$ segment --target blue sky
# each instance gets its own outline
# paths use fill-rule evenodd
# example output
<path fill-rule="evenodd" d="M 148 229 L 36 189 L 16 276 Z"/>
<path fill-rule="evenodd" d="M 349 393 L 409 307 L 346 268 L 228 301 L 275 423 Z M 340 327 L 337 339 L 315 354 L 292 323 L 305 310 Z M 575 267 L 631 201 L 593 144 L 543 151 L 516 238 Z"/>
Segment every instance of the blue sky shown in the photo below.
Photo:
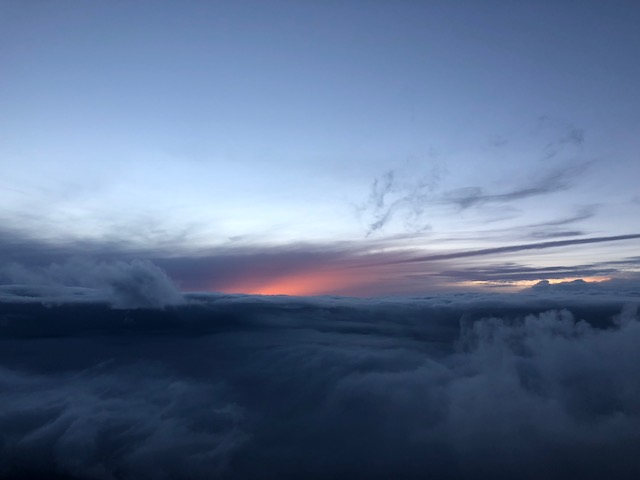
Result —
<path fill-rule="evenodd" d="M 78 256 L 151 259 L 185 288 L 262 293 L 413 294 L 445 289 L 516 287 L 542 280 L 627 278 L 638 274 L 640 146 L 640 67 L 636 60 L 640 36 L 640 7 L 637 2 L 505 1 L 148 2 L 6 1 L 0 7 L 0 226 L 0 259 L 5 263 L 52 263 Z M 436 260 L 408 261 L 447 254 Z M 516 248 L 540 242 L 540 248 Z"/>

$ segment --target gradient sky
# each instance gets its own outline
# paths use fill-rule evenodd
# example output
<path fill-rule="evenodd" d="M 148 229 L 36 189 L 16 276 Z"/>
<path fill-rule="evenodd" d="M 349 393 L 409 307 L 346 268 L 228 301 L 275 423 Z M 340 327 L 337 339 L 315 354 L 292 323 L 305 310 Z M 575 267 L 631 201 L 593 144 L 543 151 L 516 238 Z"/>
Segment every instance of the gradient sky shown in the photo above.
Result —
<path fill-rule="evenodd" d="M 640 270 L 640 63 L 640 4 L 636 1 L 229 1 L 3 1 L 0 11 L 0 264 L 46 265 L 77 257 L 104 259 L 148 258 L 163 268 L 185 289 L 253 293 L 381 295 L 426 293 L 443 290 L 527 286 L 541 280 L 636 278 Z"/>

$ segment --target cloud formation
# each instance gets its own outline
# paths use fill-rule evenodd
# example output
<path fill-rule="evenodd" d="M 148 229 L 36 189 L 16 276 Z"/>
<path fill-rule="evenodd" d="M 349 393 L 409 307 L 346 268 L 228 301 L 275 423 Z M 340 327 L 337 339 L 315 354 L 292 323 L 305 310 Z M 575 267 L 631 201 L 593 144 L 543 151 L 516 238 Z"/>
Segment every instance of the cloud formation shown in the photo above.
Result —
<path fill-rule="evenodd" d="M 433 165 L 425 172 L 423 168 L 418 171 L 406 171 L 402 169 L 392 169 L 387 171 L 373 180 L 368 199 L 357 208 L 358 213 L 368 221 L 366 237 L 380 230 L 393 220 L 398 219 L 402 222 L 405 230 L 412 232 L 422 232 L 430 228 L 427 222 L 426 209 L 438 188 L 442 174 L 442 168 L 437 165 Z"/>
<path fill-rule="evenodd" d="M 548 173 L 541 178 L 516 189 L 501 193 L 487 193 L 482 187 L 468 187 L 444 193 L 440 200 L 446 204 L 452 204 L 461 210 L 486 204 L 503 204 L 532 197 L 554 193 L 567 189 L 578 174 L 588 168 L 589 164 L 582 164 L 566 166 L 552 171 Z"/>
<path fill-rule="evenodd" d="M 43 307 L 35 296 L 27 303 L 0 302 L 0 385 L 5 393 L 0 399 L 0 475 L 11 478 L 138 479 L 189 477 L 194 479 L 287 478 L 511 478 L 531 475 L 553 479 L 580 478 L 636 478 L 640 471 L 636 448 L 640 427 L 639 322 L 637 310 L 639 292 L 623 294 L 610 290 L 556 290 L 552 292 L 532 291 L 516 295 L 465 294 L 399 299 L 298 298 L 192 294 L 186 304 L 167 310 L 115 310 L 89 301 Z"/>
<path fill-rule="evenodd" d="M 13 256 L 15 262 L 0 264 L 0 284 L 10 285 L 23 290 L 47 291 L 53 302 L 61 287 L 74 287 L 76 296 L 99 298 L 121 308 L 170 306 L 181 302 L 181 295 L 176 287 L 189 291 L 215 291 L 233 293 L 301 294 L 306 295 L 330 294 L 363 296 L 459 290 L 466 287 L 462 282 L 558 279 L 602 275 L 617 277 L 637 269 L 637 261 L 620 255 L 589 265 L 566 264 L 561 256 L 557 264 L 537 269 L 533 252 L 572 247 L 629 242 L 640 238 L 638 234 L 586 238 L 582 237 L 529 243 L 515 243 L 505 245 L 508 233 L 496 231 L 502 239 L 500 247 L 469 250 L 456 249 L 455 245 L 465 236 L 440 239 L 451 247 L 429 254 L 426 248 L 432 241 L 432 234 L 369 239 L 365 241 L 271 246 L 235 243 L 205 250 L 168 253 L 160 250 L 134 251 L 120 245 L 95 244 L 77 248 L 75 244 L 50 244 L 25 242 L 20 253 Z M 523 227 L 524 239 L 530 238 L 531 228 Z M 512 264 L 504 269 L 505 253 Z M 568 216 L 557 221 L 571 221 Z M 77 258 L 76 251 L 86 256 Z M 574 218 L 578 218 L 583 212 L 578 211 Z M 5 288 L 3 292 L 7 295 L 12 293 Z M 137 253 L 143 260 L 134 259 Z"/>
<path fill-rule="evenodd" d="M 55 302 L 55 295 L 61 295 L 64 302 L 64 294 L 70 291 L 67 287 L 76 287 L 75 292 L 85 293 L 109 302 L 115 308 L 158 308 L 180 304 L 183 300 L 182 295 L 163 271 L 149 261 L 135 260 L 129 262 L 121 261 L 110 262 L 102 261 L 91 261 L 84 259 L 76 259 L 57 264 L 52 264 L 46 267 L 27 267 L 14 263 L 0 267 L 0 282 L 19 286 L 18 291 L 38 293 L 46 292 Z"/>
<path fill-rule="evenodd" d="M 529 250 L 535 250 L 575 245 L 609 242 L 629 240 L 640 238 L 640 234 L 630 234 L 624 235 L 563 240 L 524 244 L 464 251 L 441 254 L 426 255 L 403 260 L 399 260 L 399 262 L 421 262 L 480 256 Z"/>
<path fill-rule="evenodd" d="M 175 377 L 152 366 L 135 364 L 121 370 L 98 365 L 80 372 L 39 375 L 0 368 L 0 383 L 4 392 L 0 401 L 0 429 L 3 433 L 0 460 L 0 474 L 5 478 L 48 478 L 109 479 L 120 477 L 142 479 L 165 479 L 181 477 L 187 472 L 189 478 L 215 478 L 222 472 L 231 452 L 248 439 L 241 429 L 242 412 L 230 402 L 212 385 Z"/>

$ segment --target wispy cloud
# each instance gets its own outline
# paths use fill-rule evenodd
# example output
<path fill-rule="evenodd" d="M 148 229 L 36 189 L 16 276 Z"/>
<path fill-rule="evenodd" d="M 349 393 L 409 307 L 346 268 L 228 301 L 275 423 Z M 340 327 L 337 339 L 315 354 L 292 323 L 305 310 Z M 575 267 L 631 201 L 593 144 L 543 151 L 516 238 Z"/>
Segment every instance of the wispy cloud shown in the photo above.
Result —
<path fill-rule="evenodd" d="M 367 237 L 383 230 L 391 224 L 398 228 L 402 225 L 405 231 L 414 233 L 428 230 L 439 219 L 451 214 L 451 207 L 463 211 L 475 208 L 487 211 L 491 208 L 511 209 L 517 212 L 522 200 L 553 195 L 570 190 L 578 184 L 581 176 L 591 168 L 595 161 L 583 159 L 581 155 L 565 155 L 568 147 L 580 148 L 584 142 L 584 131 L 572 126 L 551 124 L 552 120 L 541 120 L 541 126 L 554 129 L 554 135 L 542 145 L 537 147 L 537 158 L 525 164 L 526 168 L 520 171 L 501 168 L 494 157 L 501 158 L 509 152 L 496 153 L 494 149 L 486 153 L 487 170 L 477 177 L 477 182 L 448 189 L 443 174 L 446 169 L 429 161 L 427 168 L 423 165 L 400 166 L 389 169 L 372 180 L 368 196 L 356 209 L 360 217 L 365 223 Z M 580 213 L 580 218 L 566 219 L 567 223 L 586 218 L 593 213 L 586 210 Z M 559 157 L 552 163 L 542 161 L 553 157 Z"/>
<path fill-rule="evenodd" d="M 564 240 L 536 243 L 532 243 L 499 247 L 453 252 L 449 253 L 428 255 L 399 260 L 394 263 L 422 262 L 480 256 L 531 250 L 544 249 L 575 245 L 620 241 L 640 238 L 640 234 L 623 235 L 603 237 L 597 237 L 578 239 Z"/>
<path fill-rule="evenodd" d="M 483 187 L 468 187 L 444 193 L 438 200 L 446 204 L 453 204 L 462 210 L 486 204 L 503 204 L 532 197 L 550 194 L 568 189 L 575 180 L 576 176 L 583 172 L 589 167 L 589 163 L 567 166 L 556 169 L 546 174 L 541 178 L 516 189 L 501 193 L 487 193 Z"/>
<path fill-rule="evenodd" d="M 413 232 L 421 232 L 429 229 L 426 214 L 426 208 L 437 190 L 441 179 L 442 169 L 439 165 L 431 165 L 426 172 L 422 168 L 415 171 L 389 170 L 373 180 L 368 199 L 358 207 L 359 214 L 365 216 L 368 222 L 366 237 L 382 229 L 394 219 L 399 218 L 404 224 L 405 230 Z"/>
<path fill-rule="evenodd" d="M 554 131 L 554 137 L 548 141 L 544 148 L 544 154 L 542 160 L 548 160 L 556 158 L 562 154 L 566 154 L 568 149 L 578 150 L 582 148 L 585 142 L 586 133 L 584 129 L 550 116 L 547 115 L 539 117 L 536 128 L 537 132 L 550 131 Z"/>

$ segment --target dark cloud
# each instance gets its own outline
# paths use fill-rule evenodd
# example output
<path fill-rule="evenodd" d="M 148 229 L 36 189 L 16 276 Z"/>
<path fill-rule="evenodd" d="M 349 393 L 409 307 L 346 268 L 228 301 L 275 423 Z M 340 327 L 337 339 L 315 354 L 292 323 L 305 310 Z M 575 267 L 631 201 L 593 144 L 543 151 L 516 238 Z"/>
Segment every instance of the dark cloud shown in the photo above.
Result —
<path fill-rule="evenodd" d="M 69 278 L 59 278 L 63 285 L 84 286 L 88 280 L 78 278 L 84 268 L 73 265 L 85 263 L 87 272 L 94 271 L 97 264 L 104 266 L 121 262 L 132 264 L 142 259 L 160 267 L 184 290 L 217 290 L 235 286 L 239 289 L 249 281 L 257 283 L 266 282 L 274 277 L 312 271 L 329 266 L 344 267 L 356 263 L 359 256 L 382 241 L 375 241 L 358 244 L 339 242 L 324 244 L 299 243 L 282 246 L 263 245 L 244 242 L 229 242 L 218 247 L 205 249 L 165 248 L 152 245 L 142 248 L 123 241 L 91 241 L 59 240 L 43 241 L 15 232 L 3 231 L 0 227 L 0 283 L 22 283 L 17 276 L 21 268 L 33 275 L 45 275 L 45 270 L 60 271 L 65 268 L 69 269 Z M 42 278 L 41 284 L 52 283 L 52 278 Z M 75 278 L 70 272 L 76 269 Z M 38 282 L 25 279 L 30 283 Z M 51 270 L 52 264 L 57 265 Z"/>
<path fill-rule="evenodd" d="M 296 298 L 192 294 L 186 304 L 159 309 L 114 310 L 98 303 L 80 301 L 44 306 L 39 298 L 0 304 L 0 476 L 4 478 L 134 479 L 347 478 L 600 478 L 635 479 L 640 473 L 636 446 L 640 440 L 639 323 L 637 312 L 638 293 L 569 291 L 531 292 L 514 295 L 463 294 L 401 299 Z"/>
<path fill-rule="evenodd" d="M 551 283 L 546 280 L 541 280 L 530 289 L 537 293 L 555 293 L 574 292 L 585 293 L 628 292 L 636 294 L 640 294 L 640 277 L 637 275 L 628 275 L 624 277 L 613 278 L 607 281 L 599 282 L 588 282 L 582 279 L 577 279 L 570 281 Z"/>
<path fill-rule="evenodd" d="M 116 308 L 162 307 L 179 304 L 183 301 L 182 295 L 163 271 L 148 261 L 135 260 L 130 262 L 99 262 L 77 259 L 58 264 L 54 263 L 47 266 L 26 268 L 18 263 L 8 264 L 0 267 L 0 281 L 5 284 L 14 285 L 18 288 L 7 292 L 22 292 L 22 296 L 46 294 L 52 301 L 64 302 L 69 291 L 67 287 L 80 287 L 80 290 L 74 289 L 72 294 L 74 299 L 79 293 L 109 302 Z"/>
<path fill-rule="evenodd" d="M 489 258 L 506 253 L 637 239 L 639 234 L 606 237 L 574 238 L 534 243 L 517 243 L 507 246 L 467 251 L 450 248 L 448 252 L 415 257 L 397 246 L 431 241 L 428 235 L 406 235 L 358 242 L 304 243 L 279 246 L 267 246 L 233 242 L 213 249 L 189 250 L 136 249 L 125 243 L 73 242 L 50 243 L 31 239 L 0 234 L 0 239 L 12 238 L 12 242 L 4 243 L 1 247 L 8 253 L 0 264 L 0 283 L 15 285 L 30 285 L 29 289 L 49 295 L 55 301 L 57 287 L 77 287 L 75 297 L 99 298 L 114 305 L 158 305 L 170 299 L 167 304 L 173 304 L 181 300 L 173 281 L 179 289 L 191 291 L 261 292 L 286 293 L 324 275 L 323 281 L 298 294 L 334 293 L 365 296 L 455 290 L 457 280 L 484 281 L 489 273 L 470 263 L 472 258 L 484 256 L 487 269 L 492 269 L 497 260 Z M 572 277 L 615 274 L 638 265 L 632 258 L 598 265 L 565 267 L 559 265 L 558 276 L 546 276 L 543 270 L 537 278 L 525 267 L 521 272 L 521 279 L 560 278 L 559 271 Z M 517 274 L 500 268 L 493 272 L 496 282 L 503 273 L 503 280 L 514 280 Z M 419 262 L 437 262 L 427 275 Z M 463 237 L 438 240 L 454 246 Z M 523 227 L 521 231 L 530 237 L 534 230 Z M 503 231 L 502 242 L 509 235 Z"/>
<path fill-rule="evenodd" d="M 280 247 L 223 247 L 191 255 L 157 258 L 153 261 L 169 273 L 182 288 L 187 290 L 202 289 L 215 291 L 230 285 L 238 285 L 252 278 L 256 281 L 302 272 L 316 270 L 319 266 L 348 265 L 352 262 L 359 249 L 345 242 L 329 245 L 297 244 Z"/>
<path fill-rule="evenodd" d="M 611 275 L 617 273 L 617 269 L 610 266 L 600 265 L 557 266 L 547 267 L 531 267 L 523 265 L 511 263 L 505 264 L 497 264 L 480 267 L 473 267 L 444 270 L 438 273 L 438 275 L 459 281 L 486 281 L 511 282 L 525 280 L 554 279 L 560 279 L 570 277 L 590 277 Z"/>
<path fill-rule="evenodd" d="M 632 268 L 637 267 L 640 265 L 640 256 L 632 256 L 634 257 L 629 257 L 619 260 L 606 262 L 607 265 L 612 265 L 627 266 Z"/>
<path fill-rule="evenodd" d="M 0 474 L 5 478 L 64 478 L 87 479 L 126 478 L 152 479 L 187 478 L 217 478 L 226 467 L 230 454 L 248 439 L 242 430 L 242 410 L 224 398 L 224 393 L 213 385 L 181 378 L 147 364 L 133 364 L 121 369 L 99 364 L 83 371 L 59 372 L 45 375 L 0 368 L 0 383 L 4 390 L 0 403 L 0 428 L 2 435 Z"/>
<path fill-rule="evenodd" d="M 559 230 L 557 231 L 534 231 L 529 234 L 530 238 L 541 239 L 560 238 L 564 237 L 568 237 L 585 236 L 586 232 L 578 230 Z"/>

